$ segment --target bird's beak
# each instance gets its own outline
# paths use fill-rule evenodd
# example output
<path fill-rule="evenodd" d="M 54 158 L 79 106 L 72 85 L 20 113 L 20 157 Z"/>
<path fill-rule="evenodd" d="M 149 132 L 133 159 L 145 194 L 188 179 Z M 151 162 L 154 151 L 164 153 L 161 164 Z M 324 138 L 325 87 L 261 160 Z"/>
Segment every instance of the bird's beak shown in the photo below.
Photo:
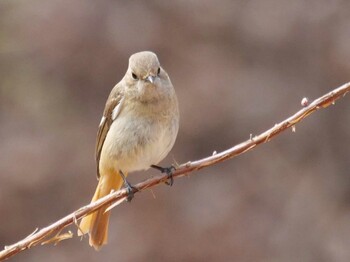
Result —
<path fill-rule="evenodd" d="M 149 75 L 145 80 L 153 84 L 155 80 L 156 76 Z"/>

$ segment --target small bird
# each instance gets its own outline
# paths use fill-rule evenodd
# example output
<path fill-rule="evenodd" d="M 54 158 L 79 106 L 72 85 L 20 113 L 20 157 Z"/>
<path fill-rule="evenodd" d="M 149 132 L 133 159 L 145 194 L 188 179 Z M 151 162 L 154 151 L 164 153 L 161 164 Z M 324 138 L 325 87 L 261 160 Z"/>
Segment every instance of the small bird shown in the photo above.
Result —
<path fill-rule="evenodd" d="M 140 170 L 146 170 L 153 167 L 166 172 L 170 170 L 156 166 L 160 161 L 165 158 L 173 146 L 178 132 L 179 124 L 179 112 L 177 98 L 173 86 L 167 73 L 161 66 L 155 53 L 148 51 L 132 54 L 129 60 L 129 65 L 126 73 L 122 80 L 113 88 L 107 100 L 98 131 L 95 151 L 96 157 L 98 184 L 92 202 L 121 188 L 124 182 L 130 190 L 130 186 L 125 179 L 129 172 Z M 89 234 L 89 244 L 98 250 L 107 242 L 110 211 L 106 212 L 107 206 L 83 218 L 79 226 L 78 235 Z"/>

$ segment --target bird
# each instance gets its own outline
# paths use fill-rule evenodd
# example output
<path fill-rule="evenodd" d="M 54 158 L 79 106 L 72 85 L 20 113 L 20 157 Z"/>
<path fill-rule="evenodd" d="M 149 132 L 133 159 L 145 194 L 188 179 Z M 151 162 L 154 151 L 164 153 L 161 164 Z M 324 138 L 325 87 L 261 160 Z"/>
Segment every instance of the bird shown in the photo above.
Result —
<path fill-rule="evenodd" d="M 98 184 L 91 203 L 121 188 L 124 184 L 132 192 L 126 178 L 130 172 L 149 169 L 153 167 L 168 173 L 172 185 L 171 168 L 163 168 L 157 165 L 161 160 L 165 158 L 172 148 L 176 139 L 179 127 L 179 109 L 177 97 L 173 86 L 167 73 L 161 66 L 156 53 L 149 51 L 141 51 L 130 56 L 127 70 L 121 81 L 117 83 L 111 91 L 106 103 L 98 129 L 95 150 Z M 80 223 L 77 235 L 89 234 L 89 244 L 97 250 L 108 242 L 108 228 L 111 211 L 106 206 L 84 217 Z"/>

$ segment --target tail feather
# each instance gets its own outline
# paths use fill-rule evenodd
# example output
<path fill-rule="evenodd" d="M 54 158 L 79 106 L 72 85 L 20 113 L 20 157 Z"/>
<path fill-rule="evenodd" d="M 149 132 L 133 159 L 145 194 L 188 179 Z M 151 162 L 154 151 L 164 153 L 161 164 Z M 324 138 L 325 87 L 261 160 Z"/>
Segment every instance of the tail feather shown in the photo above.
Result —
<path fill-rule="evenodd" d="M 100 249 L 102 245 L 106 244 L 108 239 L 108 229 L 110 213 L 112 211 L 105 212 L 108 207 L 107 206 L 83 218 L 79 226 L 78 235 L 89 233 L 89 242 L 90 246 L 93 246 L 96 250 Z M 105 196 L 109 194 L 112 190 L 116 190 L 120 189 L 123 183 L 123 180 L 119 173 L 112 173 L 101 176 L 94 195 L 91 202 L 94 202 L 100 198 Z"/>

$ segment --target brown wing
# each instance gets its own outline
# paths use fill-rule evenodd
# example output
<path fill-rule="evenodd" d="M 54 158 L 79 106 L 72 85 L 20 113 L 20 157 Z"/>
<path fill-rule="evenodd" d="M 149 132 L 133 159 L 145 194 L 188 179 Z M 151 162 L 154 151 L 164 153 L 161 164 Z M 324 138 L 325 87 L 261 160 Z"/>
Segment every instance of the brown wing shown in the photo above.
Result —
<path fill-rule="evenodd" d="M 110 127 L 112 123 L 116 118 L 120 112 L 123 101 L 123 97 L 117 90 L 113 89 L 106 103 L 102 119 L 101 120 L 97 134 L 97 137 L 95 150 L 97 170 L 97 178 L 99 178 L 100 177 L 99 168 L 100 157 L 102 148 L 106 137 Z"/>

